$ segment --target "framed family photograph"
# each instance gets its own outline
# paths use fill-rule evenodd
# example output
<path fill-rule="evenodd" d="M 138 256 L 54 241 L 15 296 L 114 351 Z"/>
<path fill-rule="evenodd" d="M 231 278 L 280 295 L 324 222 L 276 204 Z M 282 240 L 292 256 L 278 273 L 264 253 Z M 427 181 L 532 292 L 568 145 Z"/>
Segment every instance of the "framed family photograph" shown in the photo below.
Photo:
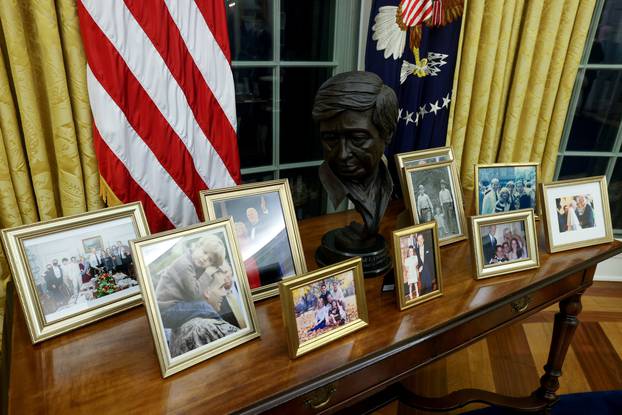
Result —
<path fill-rule="evenodd" d="M 410 204 L 407 196 L 406 181 L 404 170 L 411 167 L 429 164 L 454 161 L 453 153 L 451 147 L 442 147 L 395 154 L 395 163 L 397 168 L 400 185 L 406 206 L 410 210 Z"/>
<path fill-rule="evenodd" d="M 542 185 L 542 196 L 546 226 L 547 246 L 551 253 L 613 241 L 613 235 L 608 195 L 607 184 L 605 176 L 600 176 L 581 179 L 559 181 Z"/>
<path fill-rule="evenodd" d="M 284 179 L 242 185 L 230 188 L 202 191 L 200 195 L 204 214 L 207 220 L 232 217 L 234 221 L 234 229 L 238 239 L 244 265 L 254 300 L 260 300 L 278 294 L 278 283 L 282 280 L 303 274 L 307 269 L 290 191 L 288 181 Z"/>
<path fill-rule="evenodd" d="M 504 164 L 475 165 L 474 175 L 477 186 L 475 201 L 477 215 L 481 215 L 506 212 L 524 209 L 533 209 L 537 220 L 540 214 L 540 205 L 538 198 L 539 172 L 540 168 L 539 163 L 506 163 Z"/>
<path fill-rule="evenodd" d="M 399 230 L 393 232 L 394 264 L 395 282 L 399 308 L 402 310 L 442 295 L 442 285 L 440 255 L 437 224 L 433 221 Z"/>
<path fill-rule="evenodd" d="M 285 280 L 279 285 L 284 324 L 288 335 L 288 347 L 291 358 L 296 358 L 368 325 L 368 316 L 365 298 L 365 291 L 361 259 L 357 257 L 309 273 L 298 277 Z"/>
<path fill-rule="evenodd" d="M 149 229 L 140 202 L 3 230 L 2 240 L 17 292 L 21 302 L 32 342 L 37 343 L 119 312 L 139 304 L 142 300 L 134 269 L 134 259 L 129 247 L 129 241 L 149 235 Z"/>
<path fill-rule="evenodd" d="M 539 267 L 539 259 L 537 237 L 535 227 L 535 217 L 532 209 L 525 209 L 512 212 L 475 216 L 471 217 L 472 236 L 472 244 L 474 256 L 474 262 L 477 279 L 495 276 Z"/>
<path fill-rule="evenodd" d="M 239 253 L 231 219 L 224 219 L 165 232 L 131 242 L 131 248 L 136 260 L 136 266 L 146 309 L 163 377 L 171 375 L 259 336 L 255 311 L 243 265 Z"/>
<path fill-rule="evenodd" d="M 454 162 L 444 162 L 411 167 L 405 169 L 407 189 L 407 196 L 410 201 L 411 213 L 415 224 L 425 223 L 435 220 L 437 224 L 439 241 L 441 246 L 466 239 L 466 223 L 460 186 Z"/>

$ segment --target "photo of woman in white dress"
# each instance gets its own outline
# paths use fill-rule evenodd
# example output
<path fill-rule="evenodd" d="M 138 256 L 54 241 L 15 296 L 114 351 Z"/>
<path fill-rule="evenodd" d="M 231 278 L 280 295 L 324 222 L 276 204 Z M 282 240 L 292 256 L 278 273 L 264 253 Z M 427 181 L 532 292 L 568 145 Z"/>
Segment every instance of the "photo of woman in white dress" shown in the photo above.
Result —
<path fill-rule="evenodd" d="M 405 277 L 408 287 L 408 297 L 411 301 L 413 298 L 413 289 L 415 293 L 415 298 L 419 296 L 419 263 L 418 258 L 414 251 L 414 246 L 410 245 L 407 252 L 407 256 L 404 261 L 404 269 Z"/>

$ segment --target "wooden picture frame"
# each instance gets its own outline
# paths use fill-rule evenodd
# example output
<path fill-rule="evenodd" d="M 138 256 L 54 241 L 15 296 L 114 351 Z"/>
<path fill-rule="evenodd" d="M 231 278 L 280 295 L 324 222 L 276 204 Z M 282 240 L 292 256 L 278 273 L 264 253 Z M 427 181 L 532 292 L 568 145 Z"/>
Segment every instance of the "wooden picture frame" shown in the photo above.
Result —
<path fill-rule="evenodd" d="M 442 276 L 440 256 L 440 248 L 438 240 L 438 229 L 435 221 L 413 226 L 393 231 L 393 255 L 396 292 L 399 309 L 404 310 L 442 295 Z M 419 233 L 423 238 L 423 262 L 421 259 L 420 248 L 418 247 Z M 427 262 L 429 269 L 424 273 L 419 266 L 425 267 Z M 434 262 L 430 268 L 429 262 L 431 258 Z M 425 275 L 428 276 L 429 281 L 423 281 Z M 415 262 L 411 263 L 410 258 L 415 258 Z"/>
<path fill-rule="evenodd" d="M 533 208 L 503 213 L 475 216 L 471 217 L 471 232 L 472 236 L 471 243 L 474 259 L 474 265 L 477 279 L 486 278 L 539 267 L 539 256 L 537 234 L 535 226 L 535 220 Z"/>
<path fill-rule="evenodd" d="M 25 317 L 31 341 L 37 343 L 117 313 L 140 304 L 142 300 L 138 284 L 132 277 L 133 270 L 132 257 L 126 255 L 129 250 L 127 244 L 132 239 L 149 235 L 149 228 L 140 202 L 100 210 L 2 230 L 2 241 Z M 83 239 L 90 239 L 108 240 L 111 249 L 110 257 L 97 254 L 91 259 L 91 253 L 83 252 Z M 112 254 L 113 250 L 118 253 L 118 257 Z"/>
<path fill-rule="evenodd" d="M 436 219 L 438 225 L 439 243 L 441 247 L 467 238 L 467 230 L 461 190 L 455 163 L 452 161 L 411 167 L 404 169 L 407 188 L 407 197 L 410 201 L 412 219 L 414 224 L 426 223 Z M 444 194 L 443 197 L 450 201 L 449 206 L 441 201 L 441 190 Z M 434 195 L 434 199 L 429 197 L 428 192 Z M 421 176 L 420 178 L 412 177 L 416 175 Z M 423 194 L 420 192 L 423 186 Z M 428 206 L 424 207 L 424 201 Z M 427 194 L 427 198 L 422 197 Z"/>
<path fill-rule="evenodd" d="M 601 175 L 587 178 L 566 180 L 542 184 L 541 189 L 541 197 L 544 207 L 545 231 L 548 251 L 552 253 L 614 241 L 606 177 Z M 560 211 L 565 208 L 564 214 Z"/>
<path fill-rule="evenodd" d="M 254 301 L 278 295 L 278 283 L 283 279 L 291 278 L 305 273 L 307 269 L 291 194 L 287 179 L 282 179 L 256 183 L 251 183 L 229 188 L 201 191 L 200 196 L 204 215 L 207 221 L 230 216 L 234 217 L 234 229 L 239 239 L 239 243 Z M 265 235 L 272 234 L 272 238 L 260 239 Z M 253 217 L 248 216 L 250 209 L 254 210 Z M 254 231 L 252 220 L 258 220 Z M 264 221 L 269 226 L 261 226 Z"/>
<path fill-rule="evenodd" d="M 407 209 L 411 212 L 410 200 L 406 195 L 408 194 L 407 190 L 406 177 L 404 169 L 420 165 L 424 165 L 433 164 L 450 161 L 454 161 L 454 155 L 451 147 L 447 146 L 448 147 L 435 148 L 415 151 L 395 154 L 394 157 L 404 201 Z"/>
<path fill-rule="evenodd" d="M 509 190 L 512 198 L 510 211 L 530 208 L 534 210 L 535 218 L 537 221 L 541 214 L 541 204 L 540 193 L 538 190 L 540 182 L 540 163 L 534 162 L 530 163 L 512 163 L 478 164 L 474 165 L 474 183 L 478 186 L 474 189 L 475 209 L 476 215 L 490 214 L 495 213 L 495 206 L 490 207 L 490 203 L 480 203 L 480 193 L 484 201 L 486 201 L 486 195 L 491 193 L 482 193 L 484 189 L 480 188 L 480 180 L 482 177 L 482 170 L 489 169 L 503 170 L 514 169 L 514 172 L 499 172 L 495 175 L 489 173 L 485 175 L 487 177 L 496 178 L 499 183 L 499 191 L 507 184 L 512 184 L 513 188 Z M 533 169 L 533 175 L 524 170 L 516 172 L 516 169 Z M 529 195 L 529 206 L 521 201 Z M 518 191 L 520 180 L 524 189 L 522 193 Z M 533 178 L 526 183 L 525 177 Z M 483 212 L 485 206 L 487 211 Z M 495 203 L 498 201 L 495 197 Z M 513 180 L 506 180 L 509 178 Z"/>
<path fill-rule="evenodd" d="M 156 234 L 131 242 L 131 248 L 136 260 L 136 267 L 142 289 L 145 306 L 161 370 L 162 376 L 167 377 L 253 339 L 260 335 L 254 306 L 233 229 L 233 220 L 223 219 Z M 210 340 L 203 344 L 195 344 L 199 341 Z"/>
<path fill-rule="evenodd" d="M 284 324 L 287 332 L 289 354 L 292 359 L 296 358 L 364 327 L 368 326 L 368 315 L 365 297 L 365 290 L 361 258 L 357 257 L 313 271 L 301 276 L 282 281 L 279 286 Z M 330 302 L 330 306 L 325 306 L 324 301 Z M 334 287 L 332 291 L 328 289 L 327 285 Z M 305 335 L 301 340 L 300 333 Z"/>

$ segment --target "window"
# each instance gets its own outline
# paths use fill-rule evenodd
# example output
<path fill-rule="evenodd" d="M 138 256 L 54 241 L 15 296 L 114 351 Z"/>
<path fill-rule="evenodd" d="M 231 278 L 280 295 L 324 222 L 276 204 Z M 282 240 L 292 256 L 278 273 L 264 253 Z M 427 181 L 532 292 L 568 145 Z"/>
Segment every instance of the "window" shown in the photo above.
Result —
<path fill-rule="evenodd" d="M 622 0 L 597 0 L 591 27 L 579 69 L 562 138 L 555 177 L 559 179 L 565 179 L 601 175 L 606 175 L 608 179 L 612 221 L 616 236 L 622 236 L 622 24 Z"/>
<path fill-rule="evenodd" d="M 311 112 L 315 93 L 322 83 L 336 73 L 355 69 L 357 60 L 358 24 L 361 3 L 356 0 L 326 0 L 318 1 L 276 0 L 226 0 L 236 98 L 239 147 L 243 182 L 249 182 L 285 178 L 289 179 L 298 219 L 324 214 L 331 208 L 317 174 L 317 167 L 323 162 L 318 130 L 312 121 Z"/>

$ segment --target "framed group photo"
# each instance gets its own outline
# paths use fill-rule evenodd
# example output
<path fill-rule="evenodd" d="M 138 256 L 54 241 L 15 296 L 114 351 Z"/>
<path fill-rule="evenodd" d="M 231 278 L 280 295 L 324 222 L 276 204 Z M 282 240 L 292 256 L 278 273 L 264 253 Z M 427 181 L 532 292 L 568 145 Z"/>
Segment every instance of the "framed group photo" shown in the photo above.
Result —
<path fill-rule="evenodd" d="M 438 230 L 436 222 L 429 222 L 424 224 L 416 225 L 393 232 L 394 262 L 394 274 L 399 308 L 402 310 L 442 295 L 442 282 L 440 256 L 440 252 L 438 240 Z"/>
<path fill-rule="evenodd" d="M 231 219 L 224 219 L 165 232 L 131 242 L 131 249 L 136 258 L 136 265 L 139 279 L 143 292 L 144 301 L 163 377 L 171 375 L 259 336 L 255 311 L 243 265 L 238 250 Z"/>
<path fill-rule="evenodd" d="M 368 325 L 368 318 L 361 258 L 357 257 L 309 273 L 305 275 L 283 281 L 279 286 L 283 317 L 288 336 L 288 347 L 291 358 L 296 358 L 300 356 Z"/>
<path fill-rule="evenodd" d="M 475 201 L 477 215 L 484 215 L 526 209 L 533 209 L 537 220 L 540 214 L 540 204 L 538 200 L 539 170 L 539 163 L 506 163 L 504 164 L 475 165 L 474 175 L 477 186 Z"/>
<path fill-rule="evenodd" d="M 550 252 L 556 252 L 613 241 L 613 235 L 606 180 L 605 176 L 599 176 L 574 180 L 565 180 L 542 185 L 542 195 L 546 225 L 547 244 Z"/>
<path fill-rule="evenodd" d="M 137 202 L 78 215 L 2 230 L 2 240 L 19 298 L 23 308 L 30 336 L 34 344 L 137 305 L 141 302 L 140 288 L 134 270 L 134 259 L 129 246 L 130 241 L 149 235 L 149 230 L 141 203 Z"/>
<path fill-rule="evenodd" d="M 477 278 L 485 278 L 539 267 L 539 259 L 537 237 L 535 227 L 535 217 L 532 209 L 526 209 L 512 212 L 475 216 L 471 217 L 472 237 L 473 252 Z"/>
<path fill-rule="evenodd" d="M 254 300 L 259 300 L 278 294 L 278 283 L 282 280 L 303 274 L 307 270 L 288 181 L 283 179 L 257 183 L 247 184 L 229 188 L 202 191 L 200 195 L 204 214 L 207 220 L 211 220 L 232 217 L 234 221 L 234 227 L 240 246 L 242 258 Z"/>
<path fill-rule="evenodd" d="M 462 240 L 467 238 L 466 222 L 461 190 L 454 162 L 441 162 L 443 163 L 427 164 L 406 168 L 404 172 L 406 177 L 407 195 L 410 201 L 411 213 L 415 224 L 427 223 L 433 220 L 437 222 L 439 242 L 441 246 Z"/>
<path fill-rule="evenodd" d="M 395 154 L 394 158 L 402 191 L 407 208 L 411 211 L 410 202 L 407 196 L 406 180 L 404 170 L 411 167 L 446 162 L 450 162 L 454 160 L 453 153 L 451 147 L 442 147 Z"/>

